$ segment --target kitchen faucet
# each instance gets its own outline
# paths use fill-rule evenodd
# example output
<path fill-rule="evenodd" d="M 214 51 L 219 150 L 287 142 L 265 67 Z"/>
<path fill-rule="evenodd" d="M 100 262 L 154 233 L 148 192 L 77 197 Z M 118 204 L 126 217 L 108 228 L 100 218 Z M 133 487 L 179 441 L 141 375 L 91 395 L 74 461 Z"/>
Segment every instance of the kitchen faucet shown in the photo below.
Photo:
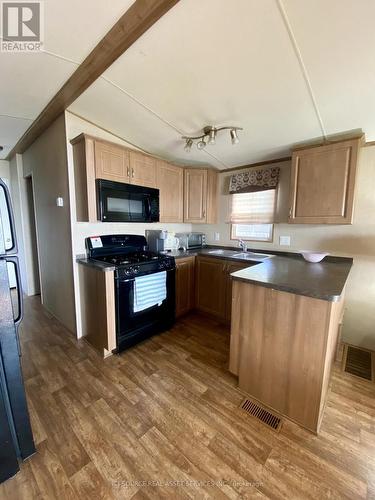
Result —
<path fill-rule="evenodd" d="M 240 247 L 242 248 L 243 252 L 247 252 L 248 246 L 247 248 L 247 244 L 244 240 L 240 239 L 239 238 L 239 242 L 238 242 Z"/>

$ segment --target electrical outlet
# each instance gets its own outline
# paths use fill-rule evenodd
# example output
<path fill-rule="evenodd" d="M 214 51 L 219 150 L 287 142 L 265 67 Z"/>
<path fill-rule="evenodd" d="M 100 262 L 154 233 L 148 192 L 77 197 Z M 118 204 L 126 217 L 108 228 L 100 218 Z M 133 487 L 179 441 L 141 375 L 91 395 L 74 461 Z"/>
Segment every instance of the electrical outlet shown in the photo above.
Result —
<path fill-rule="evenodd" d="M 214 241 L 220 241 L 220 233 L 218 232 L 214 232 Z"/>
<path fill-rule="evenodd" d="M 279 238 L 279 242 L 280 246 L 290 246 L 291 240 L 290 236 L 280 236 Z"/>

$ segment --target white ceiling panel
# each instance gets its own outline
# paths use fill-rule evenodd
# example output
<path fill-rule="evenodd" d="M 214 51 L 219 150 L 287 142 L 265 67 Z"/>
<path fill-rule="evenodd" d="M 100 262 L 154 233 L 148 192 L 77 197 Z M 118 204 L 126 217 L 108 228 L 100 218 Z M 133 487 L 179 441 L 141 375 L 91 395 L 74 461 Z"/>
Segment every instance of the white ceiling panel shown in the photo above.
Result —
<path fill-rule="evenodd" d="M 45 27 L 44 52 L 38 53 L 8 53 L 0 52 L 0 65 L 1 69 L 0 88 L 0 114 L 3 118 L 0 122 L 0 137 L 6 139 L 6 143 L 0 143 L 4 147 L 4 151 L 0 153 L 0 158 L 4 158 L 25 130 L 25 123 L 21 126 L 22 118 L 35 119 L 49 101 L 57 92 L 85 58 L 115 23 L 126 11 L 135 0 L 80 0 L 79 2 L 71 0 L 44 0 Z M 14 117 L 12 124 L 7 120 L 5 114 Z"/>
<path fill-rule="evenodd" d="M 17 119 L 10 117 L 0 116 L 0 145 L 2 145 L 4 149 L 0 154 L 0 158 L 5 158 L 11 150 L 14 144 L 14 141 L 17 141 L 31 124 L 31 120 Z"/>
<path fill-rule="evenodd" d="M 213 165 L 218 168 L 224 168 L 220 163 L 210 156 L 195 149 L 188 157 L 181 154 L 181 147 L 180 134 L 157 117 L 151 114 L 140 105 L 103 79 L 98 79 L 69 109 L 78 115 L 85 118 L 122 138 L 126 138 L 126 141 L 144 150 L 166 159 L 175 160 L 180 154 L 180 160 L 184 165 L 187 159 L 192 163 Z"/>
<path fill-rule="evenodd" d="M 129 8 L 135 2 L 133 0 L 45 0 L 45 49 L 71 59 L 76 62 L 81 63 L 103 37 Z"/>
<path fill-rule="evenodd" d="M 0 114 L 11 115 L 16 117 L 35 118 L 62 85 L 76 67 L 76 66 L 66 61 L 57 59 L 48 55 L 42 53 L 28 54 L 8 54 L 2 53 L 0 56 L 0 61 L 2 73 L 0 80 Z"/>
<path fill-rule="evenodd" d="M 287 154 L 292 144 L 322 134 L 297 60 L 275 0 L 236 0 L 235 4 L 226 0 L 183 0 L 148 31 L 118 60 L 103 75 L 140 101 L 139 109 L 144 121 L 137 131 L 131 129 L 131 140 L 152 152 L 164 150 L 165 155 L 186 163 L 192 156 L 183 151 L 183 142 L 171 127 L 168 135 L 155 142 L 150 125 L 156 124 L 154 115 L 141 112 L 142 104 L 183 133 L 196 134 L 205 124 L 243 126 L 240 144 L 232 148 L 228 133 L 218 136 L 217 145 L 205 148 L 221 160 L 223 167 L 266 159 L 275 154 Z M 91 120 L 94 114 L 99 125 L 112 129 L 112 123 L 117 122 L 116 133 L 128 139 L 128 97 L 124 94 L 115 115 L 104 118 L 105 108 L 100 112 L 98 101 L 92 101 L 90 106 L 85 95 L 81 96 L 70 108 L 82 115 L 81 99 L 87 103 L 84 115 Z M 197 153 L 207 162 L 205 153 Z M 108 96 L 114 91 L 108 85 Z"/>
<path fill-rule="evenodd" d="M 374 27 L 375 13 L 375 0 L 316 0 L 312 1 L 284 0 L 284 5 L 303 58 L 311 83 L 327 134 L 360 128 L 364 129 L 367 140 L 375 140 L 375 31 Z"/>

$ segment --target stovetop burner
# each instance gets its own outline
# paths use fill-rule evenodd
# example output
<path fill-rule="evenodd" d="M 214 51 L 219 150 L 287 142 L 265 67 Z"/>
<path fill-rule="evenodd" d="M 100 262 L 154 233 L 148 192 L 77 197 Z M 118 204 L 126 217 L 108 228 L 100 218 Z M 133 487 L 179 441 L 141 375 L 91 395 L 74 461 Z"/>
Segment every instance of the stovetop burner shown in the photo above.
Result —
<path fill-rule="evenodd" d="M 96 256 L 94 260 L 98 260 L 116 265 L 117 266 L 121 265 L 134 264 L 159 260 L 166 257 L 153 252 L 137 252 L 126 254 L 108 255 L 100 256 Z"/>

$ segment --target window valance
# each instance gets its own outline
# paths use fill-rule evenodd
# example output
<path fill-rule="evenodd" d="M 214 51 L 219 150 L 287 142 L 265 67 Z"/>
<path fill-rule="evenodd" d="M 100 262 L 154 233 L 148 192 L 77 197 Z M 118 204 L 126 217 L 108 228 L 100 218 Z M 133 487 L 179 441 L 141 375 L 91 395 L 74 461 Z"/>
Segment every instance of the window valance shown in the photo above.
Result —
<path fill-rule="evenodd" d="M 245 172 L 232 175 L 230 181 L 229 194 L 239 193 L 244 193 L 276 189 L 278 185 L 280 169 L 279 167 L 268 167 L 270 168 L 258 169 L 250 169 Z"/>

